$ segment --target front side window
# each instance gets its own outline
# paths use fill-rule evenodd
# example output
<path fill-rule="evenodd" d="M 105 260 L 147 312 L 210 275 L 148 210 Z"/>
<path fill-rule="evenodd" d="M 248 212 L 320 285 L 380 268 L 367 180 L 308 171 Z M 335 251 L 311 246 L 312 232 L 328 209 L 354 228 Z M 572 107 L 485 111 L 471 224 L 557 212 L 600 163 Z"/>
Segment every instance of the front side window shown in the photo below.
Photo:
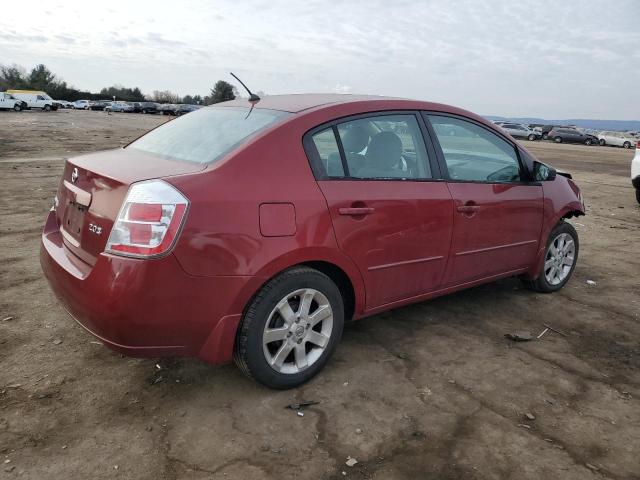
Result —
<path fill-rule="evenodd" d="M 517 155 L 514 147 L 501 137 L 474 123 L 456 118 L 436 115 L 428 115 L 443 153 L 449 176 L 453 180 L 499 183 L 520 181 L 520 167 Z"/>
<path fill-rule="evenodd" d="M 268 127 L 280 119 L 291 114 L 286 112 L 263 109 L 254 109 L 250 112 L 250 108 L 236 107 L 212 107 L 204 108 L 166 123 L 148 133 L 126 147 L 164 156 L 174 160 L 203 164 L 213 163 L 227 153 L 260 131 Z"/>

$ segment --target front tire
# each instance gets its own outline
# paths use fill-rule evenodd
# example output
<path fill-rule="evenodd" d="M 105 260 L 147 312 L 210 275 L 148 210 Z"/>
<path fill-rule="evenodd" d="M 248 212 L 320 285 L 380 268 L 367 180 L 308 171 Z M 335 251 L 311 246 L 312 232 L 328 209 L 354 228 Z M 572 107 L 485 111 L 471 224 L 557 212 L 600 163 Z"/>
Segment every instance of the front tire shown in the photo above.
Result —
<path fill-rule="evenodd" d="M 22 108 L 21 107 L 19 104 L 15 104 L 14 107 L 14 111 L 18 112 L 21 111 Z"/>
<path fill-rule="evenodd" d="M 640 204 L 640 188 L 636 188 L 635 191 L 636 195 L 636 199 L 639 204 Z"/>
<path fill-rule="evenodd" d="M 522 280 L 527 288 L 543 293 L 549 293 L 557 291 L 564 287 L 570 278 L 577 262 L 579 249 L 579 242 L 578 235 L 574 227 L 570 224 L 564 221 L 560 221 L 551 232 L 548 239 L 546 247 L 543 266 L 538 276 L 535 280 Z"/>
<path fill-rule="evenodd" d="M 536 140 L 536 136 L 535 134 L 531 134 L 528 136 L 528 140 L 531 141 L 532 141 Z"/>
<path fill-rule="evenodd" d="M 589 138 L 585 140 L 585 145 L 590 146 L 592 144 L 592 140 Z"/>
<path fill-rule="evenodd" d="M 604 139 L 600 139 L 599 141 L 599 145 L 601 146 L 605 146 L 606 142 Z"/>
<path fill-rule="evenodd" d="M 51 106 L 49 105 L 45 105 L 43 108 L 43 110 L 48 112 L 49 111 L 51 110 Z"/>
<path fill-rule="evenodd" d="M 244 374 L 270 388 L 281 389 L 293 388 L 309 380 L 323 368 L 333 352 L 341 337 L 344 323 L 344 310 L 342 297 L 338 288 L 330 278 L 317 270 L 306 267 L 295 267 L 280 274 L 268 282 L 253 299 L 245 313 L 237 334 L 234 358 L 236 364 Z"/>
<path fill-rule="evenodd" d="M 556 136 L 554 139 L 555 143 L 562 143 L 563 141 L 562 137 Z"/>
<path fill-rule="evenodd" d="M 631 147 L 631 143 L 627 141 L 625 143 L 624 141 L 623 147 L 626 149 L 630 149 Z"/>

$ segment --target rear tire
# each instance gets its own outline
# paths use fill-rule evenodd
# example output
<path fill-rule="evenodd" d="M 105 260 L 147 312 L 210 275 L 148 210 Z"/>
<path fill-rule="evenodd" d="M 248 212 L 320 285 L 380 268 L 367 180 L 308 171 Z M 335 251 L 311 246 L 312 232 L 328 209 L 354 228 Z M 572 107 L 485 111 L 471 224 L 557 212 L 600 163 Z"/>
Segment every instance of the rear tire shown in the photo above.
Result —
<path fill-rule="evenodd" d="M 630 149 L 631 147 L 631 143 L 627 141 L 625 143 L 624 141 L 623 148 L 627 149 Z"/>
<path fill-rule="evenodd" d="M 585 141 L 585 145 L 590 146 L 592 144 L 592 140 L 589 138 L 588 137 Z"/>
<path fill-rule="evenodd" d="M 293 388 L 309 380 L 323 368 L 333 352 L 341 337 L 344 323 L 344 310 L 342 297 L 338 288 L 330 278 L 317 270 L 306 267 L 296 267 L 282 273 L 271 280 L 261 289 L 251 302 L 244 315 L 237 334 L 234 358 L 236 364 L 244 374 L 270 388 L 281 389 Z M 317 312 L 325 312 L 321 319 L 312 325 L 313 317 Z M 319 338 L 325 346 L 315 343 Z M 271 334 L 279 337 L 270 341 Z"/>
<path fill-rule="evenodd" d="M 637 188 L 635 191 L 636 195 L 636 199 L 639 204 L 640 204 L 640 188 Z"/>
<path fill-rule="evenodd" d="M 542 135 L 542 139 L 545 140 L 549 139 L 548 138 L 548 134 L 547 133 L 543 133 Z"/>
<path fill-rule="evenodd" d="M 599 145 L 601 146 L 605 146 L 606 145 L 606 141 L 604 139 L 600 139 L 599 141 Z"/>
<path fill-rule="evenodd" d="M 544 257 L 544 262 L 537 278 L 533 280 L 522 280 L 523 284 L 528 288 L 535 291 L 543 293 L 549 293 L 561 290 L 571 277 L 578 259 L 579 247 L 579 242 L 578 235 L 574 227 L 570 224 L 564 221 L 560 221 L 551 232 L 547 241 Z M 558 247 L 559 243 L 564 238 L 565 251 Z M 558 276 L 553 275 L 555 268 L 558 273 Z M 568 239 L 572 239 L 573 245 L 569 244 Z"/>
<path fill-rule="evenodd" d="M 14 108 L 14 111 L 18 112 L 22 110 L 21 105 L 17 104 L 15 104 L 13 110 Z"/>
<path fill-rule="evenodd" d="M 562 143 L 563 141 L 562 137 L 557 136 L 554 138 L 554 142 L 557 143 Z"/>
<path fill-rule="evenodd" d="M 532 141 L 536 140 L 536 136 L 535 134 L 531 134 L 528 136 L 528 140 L 531 141 Z"/>

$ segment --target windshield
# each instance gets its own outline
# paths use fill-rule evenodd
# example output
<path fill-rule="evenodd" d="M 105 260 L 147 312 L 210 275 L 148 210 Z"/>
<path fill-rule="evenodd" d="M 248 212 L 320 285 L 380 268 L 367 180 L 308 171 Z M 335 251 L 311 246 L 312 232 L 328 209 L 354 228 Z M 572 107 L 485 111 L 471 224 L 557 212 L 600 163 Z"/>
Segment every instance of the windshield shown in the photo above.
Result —
<path fill-rule="evenodd" d="M 126 148 L 132 148 L 164 156 L 177 160 L 203 164 L 211 163 L 218 160 L 225 154 L 249 138 L 290 113 L 263 109 L 254 109 L 248 116 L 249 108 L 222 107 L 211 107 L 198 110 L 166 123 L 133 142 Z"/>

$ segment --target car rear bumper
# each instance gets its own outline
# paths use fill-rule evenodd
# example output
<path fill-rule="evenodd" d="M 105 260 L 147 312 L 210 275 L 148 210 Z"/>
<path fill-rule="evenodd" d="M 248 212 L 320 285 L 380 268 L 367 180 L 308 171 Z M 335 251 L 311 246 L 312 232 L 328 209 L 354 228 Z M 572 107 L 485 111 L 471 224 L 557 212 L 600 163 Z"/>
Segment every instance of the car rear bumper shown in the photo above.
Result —
<path fill-rule="evenodd" d="M 134 259 L 105 254 L 100 254 L 94 266 L 87 265 L 66 248 L 53 214 L 49 214 L 43 233 L 40 255 L 42 269 L 53 291 L 69 314 L 88 331 L 109 347 L 126 355 L 146 357 L 169 356 L 196 356 L 212 363 L 221 363 L 231 360 L 236 329 L 243 307 L 240 297 L 245 288 L 255 277 L 232 276 L 224 277 L 198 277 L 187 274 L 173 255 L 151 260 Z"/>

